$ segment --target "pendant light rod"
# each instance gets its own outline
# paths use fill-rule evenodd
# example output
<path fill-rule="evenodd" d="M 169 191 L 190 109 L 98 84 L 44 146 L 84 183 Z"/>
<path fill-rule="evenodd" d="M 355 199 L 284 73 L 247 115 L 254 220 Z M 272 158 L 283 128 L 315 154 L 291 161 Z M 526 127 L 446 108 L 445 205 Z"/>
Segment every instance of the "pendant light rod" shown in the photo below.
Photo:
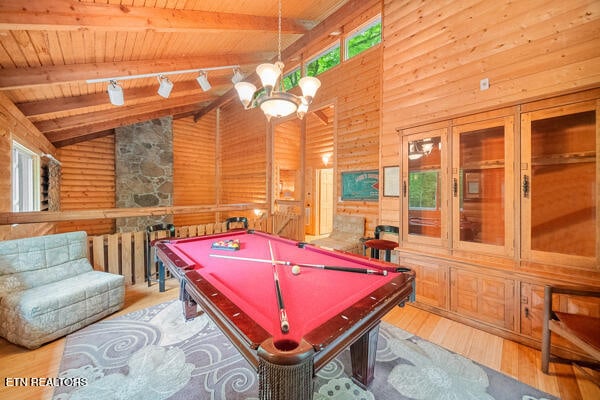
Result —
<path fill-rule="evenodd" d="M 118 77 L 102 78 L 86 80 L 86 83 L 90 84 L 117 81 L 136 79 L 144 78 L 157 77 L 171 75 L 176 75 L 190 73 L 195 73 L 205 71 L 240 68 L 240 65 L 231 65 L 229 66 L 210 67 L 204 68 L 199 68 L 166 72 L 150 73 L 146 74 L 132 75 L 127 75 Z"/>

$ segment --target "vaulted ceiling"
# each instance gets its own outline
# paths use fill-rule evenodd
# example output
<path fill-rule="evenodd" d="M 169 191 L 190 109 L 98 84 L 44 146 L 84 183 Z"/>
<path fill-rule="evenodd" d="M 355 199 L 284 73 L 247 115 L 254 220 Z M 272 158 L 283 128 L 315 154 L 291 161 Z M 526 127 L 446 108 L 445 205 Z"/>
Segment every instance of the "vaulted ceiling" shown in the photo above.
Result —
<path fill-rule="evenodd" d="M 235 65 L 240 65 L 242 74 L 251 79 L 257 64 L 275 59 L 277 54 L 278 2 L 273 0 L 0 0 L 0 89 L 49 140 L 58 147 L 109 134 L 117 127 L 168 115 L 176 117 L 200 115 L 231 99 L 234 94 L 231 69 L 208 71 L 208 77 L 213 89 L 204 93 L 196 82 L 197 72 L 168 76 L 175 86 L 167 100 L 157 94 L 158 82 L 156 77 L 118 81 L 124 90 L 125 106 L 110 105 L 107 93 L 107 83 L 86 83 L 86 80 Z M 282 0 L 282 51 L 284 60 L 297 57 L 306 44 L 324 37 L 338 29 L 342 20 L 362 7 L 363 0 Z"/>

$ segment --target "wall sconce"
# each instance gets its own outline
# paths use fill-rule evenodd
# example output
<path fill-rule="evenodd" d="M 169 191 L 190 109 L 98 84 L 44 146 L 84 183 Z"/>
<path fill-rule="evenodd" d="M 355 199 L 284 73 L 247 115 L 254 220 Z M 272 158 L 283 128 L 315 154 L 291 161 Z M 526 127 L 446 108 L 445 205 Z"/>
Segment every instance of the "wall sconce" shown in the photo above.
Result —
<path fill-rule="evenodd" d="M 330 160 L 331 154 L 329 153 L 322 155 L 322 160 L 324 165 L 327 166 Z"/>
<path fill-rule="evenodd" d="M 107 89 L 109 97 L 111 104 L 118 106 L 120 106 L 124 105 L 124 96 L 122 88 L 115 80 L 111 80 L 109 84 Z"/>
<path fill-rule="evenodd" d="M 161 96 L 165 98 L 168 98 L 173 88 L 173 84 L 168 78 L 163 76 L 159 76 L 158 79 L 160 83 L 159 89 L 158 89 L 157 93 Z"/>
<path fill-rule="evenodd" d="M 205 92 L 211 89 L 211 86 L 208 80 L 206 72 L 202 71 L 201 71 L 199 76 L 196 79 L 202 90 Z"/>
<path fill-rule="evenodd" d="M 263 212 L 262 210 L 258 209 L 254 209 L 254 212 L 255 216 L 260 218 L 262 216 Z"/>

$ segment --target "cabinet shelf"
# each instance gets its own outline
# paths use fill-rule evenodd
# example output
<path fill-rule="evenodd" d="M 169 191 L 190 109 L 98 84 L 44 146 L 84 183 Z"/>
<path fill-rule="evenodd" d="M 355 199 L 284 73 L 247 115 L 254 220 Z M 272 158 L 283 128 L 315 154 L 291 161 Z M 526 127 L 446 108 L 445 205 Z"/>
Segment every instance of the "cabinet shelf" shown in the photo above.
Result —
<path fill-rule="evenodd" d="M 494 160 L 488 160 L 477 162 L 471 162 L 463 164 L 461 167 L 462 170 L 478 170 L 498 168 L 504 168 L 506 162 L 502 159 L 498 159 Z"/>
<path fill-rule="evenodd" d="M 580 163 L 592 163 L 596 161 L 596 153 L 593 151 L 588 151 L 586 152 L 580 152 L 566 153 L 546 155 L 542 156 L 532 157 L 532 166 L 555 165 L 567 164 Z"/>

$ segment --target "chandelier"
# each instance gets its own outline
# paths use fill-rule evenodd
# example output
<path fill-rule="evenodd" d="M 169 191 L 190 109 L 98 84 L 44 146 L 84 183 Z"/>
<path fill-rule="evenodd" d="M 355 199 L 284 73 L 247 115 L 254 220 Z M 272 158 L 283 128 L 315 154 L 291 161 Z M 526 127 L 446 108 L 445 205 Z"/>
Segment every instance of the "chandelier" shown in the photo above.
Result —
<path fill-rule="evenodd" d="M 305 76 L 300 79 L 298 83 L 302 91 L 302 96 L 298 96 L 284 91 L 282 73 L 285 66 L 281 60 L 281 21 L 282 17 L 281 6 L 281 0 L 278 1 L 278 61 L 273 64 L 267 63 L 261 64 L 257 66 L 256 71 L 264 88 L 264 92 L 257 95 L 257 89 L 255 85 L 251 83 L 242 81 L 235 83 L 235 88 L 242 103 L 245 109 L 260 107 L 267 119 L 284 117 L 296 112 L 298 117 L 302 119 L 308 110 L 308 108 L 321 84 L 319 80 L 315 77 Z"/>

